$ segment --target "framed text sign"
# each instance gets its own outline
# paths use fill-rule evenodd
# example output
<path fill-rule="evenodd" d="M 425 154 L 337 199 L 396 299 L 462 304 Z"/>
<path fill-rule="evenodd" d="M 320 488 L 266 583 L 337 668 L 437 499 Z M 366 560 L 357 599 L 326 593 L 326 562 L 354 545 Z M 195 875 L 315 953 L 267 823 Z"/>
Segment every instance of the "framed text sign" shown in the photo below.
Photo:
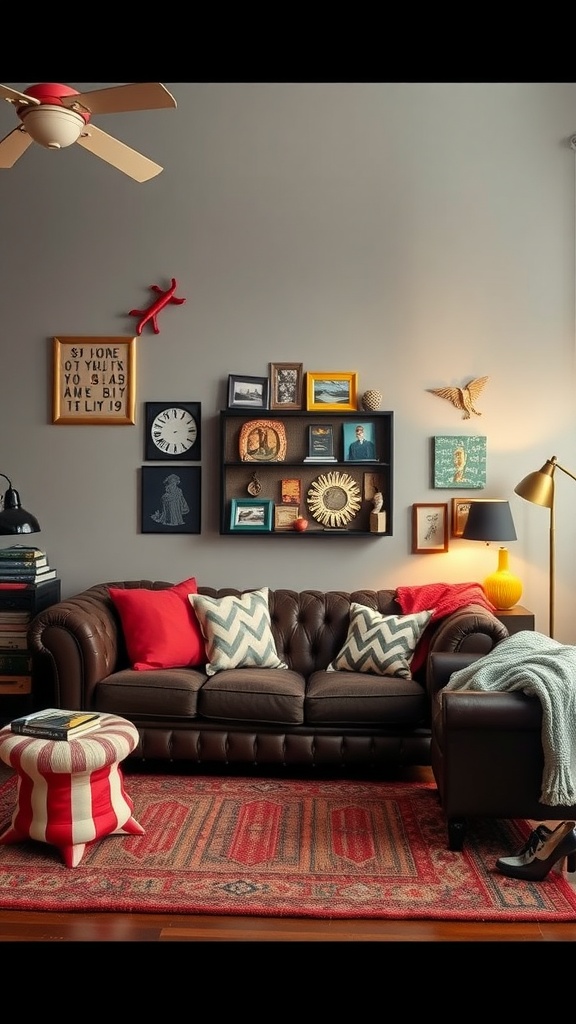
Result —
<path fill-rule="evenodd" d="M 135 424 L 135 374 L 136 338 L 118 337 L 54 337 L 53 342 L 53 424 Z"/>

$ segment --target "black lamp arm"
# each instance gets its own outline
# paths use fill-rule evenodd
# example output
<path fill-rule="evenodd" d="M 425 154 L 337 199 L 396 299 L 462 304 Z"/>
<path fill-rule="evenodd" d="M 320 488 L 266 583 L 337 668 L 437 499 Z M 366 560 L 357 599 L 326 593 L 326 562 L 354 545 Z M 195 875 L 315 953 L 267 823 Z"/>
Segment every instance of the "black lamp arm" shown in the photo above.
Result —
<path fill-rule="evenodd" d="M 3 500 L 3 507 L 5 510 L 14 509 L 19 509 L 21 506 L 20 498 L 18 492 L 14 489 L 10 480 L 5 474 L 0 473 L 0 476 L 6 480 L 9 486 L 4 495 Z"/>

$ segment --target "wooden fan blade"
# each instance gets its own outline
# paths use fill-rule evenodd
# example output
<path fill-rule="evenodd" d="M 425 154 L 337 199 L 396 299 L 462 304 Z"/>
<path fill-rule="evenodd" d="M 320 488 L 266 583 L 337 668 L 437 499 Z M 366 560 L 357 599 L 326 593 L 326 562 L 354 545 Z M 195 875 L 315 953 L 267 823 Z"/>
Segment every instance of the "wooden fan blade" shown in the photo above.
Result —
<path fill-rule="evenodd" d="M 148 180 L 161 172 L 163 168 L 118 140 L 91 125 L 87 129 L 87 134 L 79 137 L 76 143 L 137 181 L 142 182 Z"/>
<path fill-rule="evenodd" d="M 159 83 L 135 83 L 121 86 L 113 87 L 61 98 L 62 104 L 70 108 L 78 106 L 91 113 L 98 114 L 167 108 L 177 106 L 175 99 L 164 86 Z"/>
<path fill-rule="evenodd" d="M 40 100 L 34 97 L 29 96 L 25 94 L 12 89 L 4 85 L 0 85 L 0 97 L 12 103 L 17 106 L 32 105 L 40 105 Z"/>
<path fill-rule="evenodd" d="M 21 127 L 17 127 L 3 139 L 0 142 L 0 169 L 4 169 L 11 168 L 32 143 L 32 139 Z"/>

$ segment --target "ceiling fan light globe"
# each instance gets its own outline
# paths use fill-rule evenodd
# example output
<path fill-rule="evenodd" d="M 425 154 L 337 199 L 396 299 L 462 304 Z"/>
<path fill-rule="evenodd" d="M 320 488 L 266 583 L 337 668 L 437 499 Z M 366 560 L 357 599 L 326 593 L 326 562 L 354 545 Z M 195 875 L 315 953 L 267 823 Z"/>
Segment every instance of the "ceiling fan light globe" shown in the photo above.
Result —
<path fill-rule="evenodd" d="M 32 139 L 46 148 L 53 149 L 59 149 L 64 148 L 76 142 L 85 126 L 85 122 L 80 114 L 62 107 L 43 104 L 39 107 L 33 107 L 23 112 L 22 118 L 25 129 Z"/>

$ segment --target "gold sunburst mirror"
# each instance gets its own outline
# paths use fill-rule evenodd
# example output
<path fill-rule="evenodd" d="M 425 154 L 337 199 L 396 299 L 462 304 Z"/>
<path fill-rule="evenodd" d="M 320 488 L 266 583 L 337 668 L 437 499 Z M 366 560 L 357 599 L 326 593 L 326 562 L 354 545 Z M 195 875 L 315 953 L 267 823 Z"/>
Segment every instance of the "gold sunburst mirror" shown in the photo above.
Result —
<path fill-rule="evenodd" d="M 361 496 L 359 487 L 353 478 L 348 474 L 335 471 L 321 475 L 311 484 L 307 494 L 307 504 L 311 514 L 316 521 L 329 528 L 341 528 L 347 525 L 356 515 L 361 506 Z"/>

